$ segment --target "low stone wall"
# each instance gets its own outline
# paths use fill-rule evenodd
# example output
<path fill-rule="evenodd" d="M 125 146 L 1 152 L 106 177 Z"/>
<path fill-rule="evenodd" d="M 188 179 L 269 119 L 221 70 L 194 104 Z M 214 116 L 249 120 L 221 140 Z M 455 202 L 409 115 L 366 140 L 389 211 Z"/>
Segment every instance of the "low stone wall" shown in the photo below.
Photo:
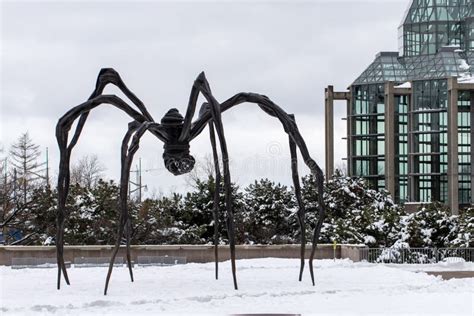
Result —
<path fill-rule="evenodd" d="M 355 262 L 357 262 L 361 261 L 360 249 L 365 248 L 367 247 L 364 245 L 342 245 L 340 246 L 341 250 L 341 258 L 347 258 Z"/>
<path fill-rule="evenodd" d="M 131 245 L 131 252 L 132 260 L 136 261 L 138 256 L 165 256 L 186 257 L 187 262 L 192 262 L 201 263 L 214 261 L 214 249 L 212 245 Z M 300 249 L 299 245 L 240 245 L 236 246 L 237 259 L 266 258 L 264 257 L 287 258 L 299 258 L 300 254 Z M 56 251 L 54 246 L 0 246 L 0 265 L 11 265 L 12 258 L 51 257 L 56 257 Z M 354 261 L 359 261 L 359 248 L 364 247 L 359 245 L 336 245 L 336 249 L 334 253 L 333 245 L 323 244 L 317 246 L 315 259 L 333 259 L 335 254 L 336 258 L 348 258 Z M 79 246 L 65 246 L 64 253 L 65 261 L 74 262 L 74 258 L 83 257 L 110 257 L 111 255 L 113 246 L 108 245 L 102 246 Z M 230 260 L 229 246 L 219 246 L 219 261 Z M 311 246 L 307 244 L 305 255 L 308 259 L 311 251 Z M 125 257 L 125 247 L 121 246 L 118 256 Z"/>

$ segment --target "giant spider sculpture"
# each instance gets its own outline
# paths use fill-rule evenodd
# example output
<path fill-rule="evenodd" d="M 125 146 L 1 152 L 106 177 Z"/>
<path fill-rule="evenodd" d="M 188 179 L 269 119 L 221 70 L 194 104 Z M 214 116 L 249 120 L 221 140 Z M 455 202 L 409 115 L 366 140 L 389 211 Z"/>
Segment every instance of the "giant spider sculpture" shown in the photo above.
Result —
<path fill-rule="evenodd" d="M 110 104 L 123 111 L 133 119 L 123 139 L 121 149 L 121 168 L 119 206 L 119 223 L 116 242 L 112 254 L 105 285 L 104 294 L 106 296 L 115 258 L 124 235 L 126 240 L 126 259 L 132 283 L 133 281 L 130 248 L 131 222 L 127 207 L 128 190 L 130 169 L 134 155 L 139 147 L 140 138 L 148 131 L 164 143 L 163 157 L 165 166 L 173 175 L 181 175 L 189 172 L 194 168 L 195 160 L 190 154 L 190 142 L 202 132 L 207 124 L 209 128 L 216 176 L 216 184 L 213 213 L 214 219 L 214 237 L 215 275 L 218 279 L 218 211 L 221 177 L 215 132 L 217 132 L 223 169 L 227 227 L 229 241 L 234 288 L 237 289 L 235 254 L 235 241 L 231 189 L 231 178 L 229 170 L 229 159 L 221 116 L 223 112 L 239 104 L 247 102 L 256 104 L 269 115 L 279 119 L 289 137 L 289 145 L 291 160 L 292 179 L 299 209 L 297 215 L 301 233 L 300 266 L 299 280 L 301 281 L 304 267 L 305 251 L 305 208 L 302 201 L 297 164 L 297 146 L 305 162 L 316 179 L 319 202 L 319 215 L 312 240 L 312 249 L 309 260 L 311 278 L 314 286 L 313 260 L 317 242 L 325 215 L 323 203 L 323 174 L 316 162 L 311 158 L 305 143 L 298 129 L 293 115 L 288 114 L 266 96 L 253 93 L 239 93 L 222 103 L 218 102 L 212 94 L 204 73 L 200 73 L 192 87 L 185 117 L 183 118 L 177 109 L 170 109 L 158 124 L 154 120 L 142 102 L 127 87 L 114 69 L 104 68 L 99 73 L 95 89 L 87 101 L 71 109 L 59 119 L 56 129 L 56 135 L 60 152 L 60 159 L 58 181 L 58 202 L 56 243 L 58 271 L 57 288 L 60 289 L 61 273 L 63 273 L 66 283 L 70 284 L 63 257 L 66 211 L 65 211 L 70 181 L 70 159 L 72 150 L 76 144 L 91 110 L 102 104 Z M 117 86 L 136 107 L 135 109 L 117 96 L 101 94 L 108 83 Z M 198 119 L 193 120 L 200 93 L 207 100 L 200 108 Z M 69 132 L 76 119 L 78 120 L 73 137 L 68 141 Z"/>

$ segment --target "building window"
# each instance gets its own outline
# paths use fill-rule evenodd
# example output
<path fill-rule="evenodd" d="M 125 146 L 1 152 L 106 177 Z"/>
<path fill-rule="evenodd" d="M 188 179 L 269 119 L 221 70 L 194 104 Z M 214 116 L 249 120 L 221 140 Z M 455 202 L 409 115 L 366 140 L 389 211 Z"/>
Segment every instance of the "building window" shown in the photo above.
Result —
<path fill-rule="evenodd" d="M 385 163 L 384 157 L 385 153 L 385 138 L 384 140 L 385 127 L 384 90 L 384 86 L 379 84 L 373 84 L 371 85 L 361 85 L 353 87 L 353 105 L 351 113 L 352 125 L 351 138 L 353 151 L 351 152 L 354 175 L 365 177 L 370 184 L 377 189 L 383 189 L 385 184 L 383 180 L 384 177 Z"/>
<path fill-rule="evenodd" d="M 468 91 L 460 91 L 458 97 L 458 117 L 457 121 L 458 125 L 458 174 L 459 178 L 458 193 L 459 204 L 463 204 L 465 205 L 470 204 L 472 199 L 471 194 L 471 119 L 471 93 Z"/>
<path fill-rule="evenodd" d="M 412 115 L 413 121 L 412 139 L 413 143 L 411 155 L 413 163 L 413 168 L 412 175 L 414 183 L 414 200 L 424 202 L 436 201 L 447 202 L 447 196 L 447 97 L 447 87 L 446 80 L 426 80 L 422 81 L 415 81 L 413 85 L 413 96 L 414 102 Z"/>
<path fill-rule="evenodd" d="M 395 165 L 395 201 L 398 203 L 407 201 L 408 195 L 408 118 L 409 95 L 401 95 L 395 97 L 395 155 L 397 162 Z"/>

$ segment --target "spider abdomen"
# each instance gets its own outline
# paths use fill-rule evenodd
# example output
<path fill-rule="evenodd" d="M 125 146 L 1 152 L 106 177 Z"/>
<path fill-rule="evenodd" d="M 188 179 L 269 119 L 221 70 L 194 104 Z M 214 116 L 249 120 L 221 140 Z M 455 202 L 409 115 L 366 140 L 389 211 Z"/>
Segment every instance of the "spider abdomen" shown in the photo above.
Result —
<path fill-rule="evenodd" d="M 193 169 L 195 162 L 194 157 L 190 155 L 189 149 L 190 147 L 189 142 L 180 142 L 179 140 L 183 127 L 184 119 L 177 109 L 173 108 L 168 111 L 162 119 L 161 123 L 165 130 L 168 136 L 168 140 L 164 145 L 164 150 L 163 157 L 165 166 L 173 175 L 181 175 L 189 172 Z"/>

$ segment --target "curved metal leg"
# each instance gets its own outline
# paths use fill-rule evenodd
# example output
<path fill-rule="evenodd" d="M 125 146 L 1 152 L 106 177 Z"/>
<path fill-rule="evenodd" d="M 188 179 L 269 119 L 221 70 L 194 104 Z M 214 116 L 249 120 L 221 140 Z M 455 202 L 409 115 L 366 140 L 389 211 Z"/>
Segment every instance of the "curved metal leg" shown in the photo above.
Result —
<path fill-rule="evenodd" d="M 67 149 L 65 146 L 61 146 L 61 140 L 64 139 L 64 133 L 62 133 L 63 139 L 58 138 L 58 142 L 60 145 L 60 171 L 58 177 L 58 207 L 56 225 L 57 223 L 56 240 L 56 247 L 58 271 L 57 288 L 59 291 L 61 283 L 61 274 L 63 272 L 66 283 L 70 285 L 69 279 L 64 260 L 64 239 L 65 217 L 65 209 L 66 201 L 69 189 L 69 179 L 70 175 L 69 168 L 69 154 Z M 65 137 L 67 138 L 67 133 Z"/>
<path fill-rule="evenodd" d="M 126 224 L 126 251 L 127 263 L 131 280 L 131 282 L 134 282 L 133 269 L 132 271 L 131 255 L 130 250 L 131 232 L 132 229 L 131 224 L 131 220 L 129 217 Z"/>
<path fill-rule="evenodd" d="M 124 228 L 126 220 L 124 220 L 123 215 L 121 212 L 120 216 L 120 220 L 117 234 L 117 238 L 111 258 L 109 265 L 104 291 L 104 295 L 107 295 L 108 286 L 110 281 L 110 279 L 112 272 L 115 259 L 119 249 L 124 230 Z"/>
<path fill-rule="evenodd" d="M 301 193 L 300 181 L 298 173 L 297 155 L 295 142 L 289 136 L 289 141 L 291 158 L 291 162 L 292 176 L 294 187 L 295 194 L 299 208 L 297 215 L 298 221 L 300 228 L 301 239 L 300 258 L 300 266 L 299 281 L 302 281 L 302 277 L 304 269 L 305 261 L 306 234 L 305 231 L 305 208 L 302 200 Z"/>
<path fill-rule="evenodd" d="M 63 273 L 67 285 L 70 285 L 70 283 L 67 271 L 64 260 L 64 247 L 63 243 L 64 229 L 64 217 L 59 219 L 57 224 L 59 228 L 57 229 L 56 236 L 56 242 L 58 273 L 57 283 L 57 287 L 58 291 L 60 289 L 61 277 L 61 273 Z"/>
<path fill-rule="evenodd" d="M 227 226 L 231 258 L 231 264 L 233 279 L 234 287 L 236 291 L 238 288 L 236 274 L 236 269 L 235 238 L 234 219 L 233 215 L 232 202 L 232 194 L 230 173 L 229 162 L 228 154 L 222 126 L 222 123 L 221 126 L 218 126 L 217 131 L 219 137 L 221 150 L 223 159 L 224 171 L 225 200 L 226 204 L 227 218 Z"/>
<path fill-rule="evenodd" d="M 235 236 L 234 221 L 232 205 L 232 193 L 230 171 L 229 164 L 229 160 L 222 122 L 220 118 L 220 113 L 219 111 L 215 117 L 219 117 L 216 123 L 216 128 L 220 143 L 222 157 L 224 169 L 224 175 L 225 197 L 227 216 L 227 228 L 228 232 L 229 242 L 231 257 L 231 265 L 233 277 L 234 287 L 236 291 L 238 288 L 236 274 L 236 268 L 235 241 Z"/>
<path fill-rule="evenodd" d="M 121 153 L 121 161 L 122 167 L 120 185 L 120 216 L 116 242 L 109 265 L 104 291 L 104 295 L 106 296 L 112 272 L 115 259 L 120 247 L 121 240 L 126 230 L 127 246 L 127 259 L 132 283 L 134 279 L 131 264 L 131 259 L 129 247 L 130 243 L 131 224 L 129 215 L 127 202 L 128 200 L 128 191 L 130 170 L 134 155 L 138 149 L 140 139 L 148 128 L 158 125 L 155 123 L 145 122 L 140 125 L 136 122 L 129 123 L 129 128 L 122 142 Z M 130 140 L 134 134 L 131 144 L 129 145 Z"/>
<path fill-rule="evenodd" d="M 309 261 L 311 278 L 314 285 L 313 261 L 316 248 L 325 215 L 325 208 L 323 198 L 323 187 L 324 177 L 322 172 L 318 165 L 311 157 L 304 140 L 299 131 L 295 121 L 291 116 L 267 97 L 256 93 L 239 93 L 235 95 L 221 104 L 217 103 L 212 95 L 210 88 L 204 73 L 201 73 L 196 80 L 194 86 L 201 91 L 207 100 L 212 106 L 210 111 L 204 111 L 190 129 L 189 135 L 192 139 L 200 133 L 209 120 L 214 120 L 217 126 L 218 121 L 216 119 L 215 108 L 218 108 L 220 118 L 220 113 L 229 109 L 236 105 L 246 102 L 257 104 L 263 110 L 268 114 L 279 119 L 282 124 L 285 131 L 294 142 L 299 149 L 305 163 L 311 171 L 317 182 L 318 192 L 319 215 L 318 222 L 314 231 L 312 252 Z M 219 132 L 219 128 L 216 130 Z"/>
<path fill-rule="evenodd" d="M 104 290 L 104 295 L 106 295 L 116 256 L 120 247 L 121 242 L 125 229 L 128 237 L 129 233 L 128 225 L 129 225 L 127 201 L 128 199 L 128 195 L 129 175 L 131 164 L 133 160 L 133 153 L 130 158 L 129 151 L 129 142 L 132 135 L 136 130 L 136 126 L 130 126 L 122 142 L 121 155 L 121 171 L 120 194 L 120 199 L 119 203 L 120 207 L 119 224 L 115 246 L 112 254 L 106 279 L 106 282 Z M 129 269 L 131 278 L 133 282 L 133 275 L 129 261 Z M 129 239 L 127 237 L 127 245 L 129 244 Z M 128 259 L 128 248 L 127 250 L 127 261 Z"/>
<path fill-rule="evenodd" d="M 107 103 L 111 104 L 127 113 L 133 118 L 140 122 L 146 121 L 146 117 L 133 109 L 121 99 L 115 96 L 107 95 L 98 95 L 103 89 L 103 85 L 98 83 L 96 89 L 92 94 L 90 99 L 82 104 L 75 107 L 68 111 L 64 116 L 60 118 L 56 127 L 56 136 L 60 152 L 60 159 L 58 179 L 58 201 L 57 222 L 56 245 L 58 265 L 58 270 L 62 270 L 67 284 L 69 284 L 69 280 L 64 262 L 64 256 L 63 252 L 65 211 L 67 197 L 69 192 L 70 166 L 70 159 L 71 153 L 78 140 L 89 113 L 92 109 L 102 104 Z M 68 145 L 68 135 L 73 123 L 78 117 L 79 119 L 74 135 Z M 60 283 L 61 271 L 58 271 L 57 289 L 60 289 Z M 159 131 L 154 133 L 159 136 Z"/>
<path fill-rule="evenodd" d="M 324 177 L 322 171 L 318 167 L 313 165 L 313 170 L 315 170 L 314 174 L 316 179 L 316 182 L 318 190 L 318 204 L 319 212 L 318 221 L 316 226 L 314 230 L 312 241 L 312 249 L 309 261 L 310 273 L 313 286 L 315 285 L 314 275 L 313 268 L 313 261 L 318 241 L 325 216 L 324 202 L 323 197 L 324 192 L 323 189 Z"/>
<path fill-rule="evenodd" d="M 214 164 L 215 170 L 215 186 L 213 211 L 214 225 L 214 246 L 215 268 L 215 275 L 216 281 L 218 278 L 218 256 L 219 234 L 219 213 L 220 195 L 220 191 L 221 177 L 218 157 L 216 141 L 215 138 L 214 125 L 211 121 L 209 124 L 210 138 L 212 147 Z"/>
<path fill-rule="evenodd" d="M 216 129 L 220 145 L 223 164 L 224 176 L 225 198 L 227 217 L 227 226 L 231 258 L 231 265 L 233 277 L 234 287 L 237 291 L 238 288 L 236 275 L 235 236 L 234 221 L 232 205 L 232 195 L 231 180 L 229 164 L 229 160 L 223 125 L 221 115 L 220 106 L 216 99 L 212 95 L 208 84 L 203 72 L 196 81 L 195 84 L 202 84 L 201 90 L 209 103 L 212 115 L 212 119 Z"/>

